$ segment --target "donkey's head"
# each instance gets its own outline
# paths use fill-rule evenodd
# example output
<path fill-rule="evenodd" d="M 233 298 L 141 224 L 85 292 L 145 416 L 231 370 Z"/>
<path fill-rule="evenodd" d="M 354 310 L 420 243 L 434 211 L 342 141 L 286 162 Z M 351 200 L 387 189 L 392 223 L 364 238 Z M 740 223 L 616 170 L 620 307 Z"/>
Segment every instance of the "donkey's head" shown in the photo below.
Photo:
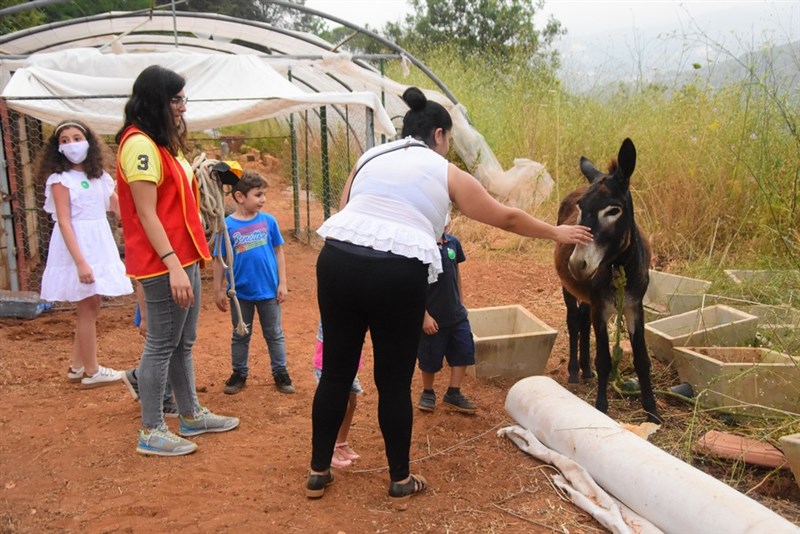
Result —
<path fill-rule="evenodd" d="M 636 152 L 633 142 L 627 137 L 623 142 L 616 159 L 611 162 L 608 173 L 601 172 L 585 156 L 580 159 L 580 170 L 590 182 L 590 186 L 577 202 L 578 214 L 578 224 L 590 227 L 593 237 L 593 242 L 585 246 L 577 245 L 569 259 L 569 271 L 578 280 L 585 280 L 594 277 L 601 265 L 611 263 L 630 246 L 632 232 L 635 231 L 632 203 L 629 190 L 630 178 L 635 169 Z"/>

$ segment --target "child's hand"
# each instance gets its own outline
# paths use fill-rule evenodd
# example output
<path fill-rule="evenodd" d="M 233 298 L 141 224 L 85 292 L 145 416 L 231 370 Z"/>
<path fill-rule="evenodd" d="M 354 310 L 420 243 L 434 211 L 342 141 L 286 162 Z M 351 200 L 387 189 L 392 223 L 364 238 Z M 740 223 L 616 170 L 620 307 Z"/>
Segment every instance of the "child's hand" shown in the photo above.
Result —
<path fill-rule="evenodd" d="M 92 268 L 87 262 L 82 262 L 76 265 L 79 278 L 80 282 L 84 284 L 90 284 L 94 283 L 94 276 Z"/>
<path fill-rule="evenodd" d="M 227 290 L 221 289 L 216 291 L 215 296 L 215 302 L 217 306 L 220 311 L 227 312 L 229 307 L 229 300 L 227 294 Z"/>
<path fill-rule="evenodd" d="M 423 331 L 428 335 L 432 335 L 436 334 L 439 330 L 438 324 L 434 318 L 426 311 L 425 314 L 423 324 Z"/>
<path fill-rule="evenodd" d="M 288 295 L 288 292 L 287 287 L 285 283 L 281 283 L 278 285 L 277 292 L 277 299 L 279 303 L 283 303 L 286 299 Z"/>

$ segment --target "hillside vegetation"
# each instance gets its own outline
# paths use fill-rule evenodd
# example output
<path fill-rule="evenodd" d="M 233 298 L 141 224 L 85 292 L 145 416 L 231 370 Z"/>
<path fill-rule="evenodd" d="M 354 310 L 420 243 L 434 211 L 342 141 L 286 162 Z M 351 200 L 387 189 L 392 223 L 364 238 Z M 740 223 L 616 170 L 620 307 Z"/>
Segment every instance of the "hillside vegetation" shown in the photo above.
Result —
<path fill-rule="evenodd" d="M 733 58 L 744 75 L 724 86 L 713 86 L 698 75 L 683 85 L 672 87 L 661 84 L 634 86 L 620 84 L 612 93 L 574 95 L 563 91 L 557 79 L 518 66 L 517 62 L 476 55 L 466 57 L 441 47 L 423 59 L 468 109 L 471 121 L 487 140 L 504 166 L 509 167 L 514 157 L 526 157 L 545 163 L 557 184 L 552 200 L 538 214 L 553 221 L 559 197 L 584 182 L 577 165 L 582 154 L 602 167 L 615 154 L 622 139 L 629 136 L 636 143 L 638 158 L 632 185 L 638 220 L 653 238 L 656 265 L 698 270 L 737 266 L 741 268 L 798 268 L 798 182 L 800 178 L 800 137 L 797 124 L 800 108 L 792 85 L 770 75 L 769 68 Z M 388 74 L 409 84 L 430 85 L 421 76 L 404 78 L 398 71 Z"/>

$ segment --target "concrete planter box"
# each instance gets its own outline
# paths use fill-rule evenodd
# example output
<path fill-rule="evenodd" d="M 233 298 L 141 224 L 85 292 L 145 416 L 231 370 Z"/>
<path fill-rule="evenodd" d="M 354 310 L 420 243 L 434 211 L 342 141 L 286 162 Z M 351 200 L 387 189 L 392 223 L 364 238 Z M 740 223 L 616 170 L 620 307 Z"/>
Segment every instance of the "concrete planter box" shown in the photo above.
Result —
<path fill-rule="evenodd" d="M 800 359 L 765 348 L 741 347 L 674 347 L 673 352 L 675 366 L 681 380 L 690 383 L 702 407 L 721 408 L 722 411 L 737 415 L 759 416 L 782 415 L 767 408 L 800 414 Z"/>
<path fill-rule="evenodd" d="M 758 331 L 764 340 L 766 345 L 776 350 L 789 354 L 795 355 L 800 354 L 800 310 L 787 306 L 754 305 L 742 309 L 749 313 L 759 317 Z"/>
<path fill-rule="evenodd" d="M 794 475 L 796 483 L 800 486 L 800 433 L 798 433 L 780 437 L 779 440 L 780 449 L 784 454 Z"/>
<path fill-rule="evenodd" d="M 733 346 L 751 344 L 755 341 L 758 317 L 724 305 L 715 305 L 684 313 L 645 324 L 645 334 L 648 347 L 653 356 L 667 364 L 671 364 L 673 359 L 673 347 L 700 346 Z"/>
<path fill-rule="evenodd" d="M 469 319 L 476 347 L 476 365 L 468 371 L 478 378 L 522 378 L 543 373 L 556 337 L 557 331 L 546 324 L 519 305 L 469 309 Z"/>
<path fill-rule="evenodd" d="M 656 320 L 668 316 L 683 313 L 705 305 L 716 304 L 704 300 L 705 294 L 713 282 L 665 273 L 650 269 L 649 274 L 650 279 L 647 291 L 643 299 L 643 303 L 645 310 L 645 321 Z"/>

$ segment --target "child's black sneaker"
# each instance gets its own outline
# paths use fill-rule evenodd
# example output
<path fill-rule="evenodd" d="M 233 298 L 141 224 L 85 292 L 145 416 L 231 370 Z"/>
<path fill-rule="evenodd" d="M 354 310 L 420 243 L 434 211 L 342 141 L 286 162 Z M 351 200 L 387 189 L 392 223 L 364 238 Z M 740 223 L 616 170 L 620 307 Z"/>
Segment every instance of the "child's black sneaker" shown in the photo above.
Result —
<path fill-rule="evenodd" d="M 436 396 L 435 392 L 423 391 L 417 404 L 417 406 L 420 410 L 432 412 L 435 410 L 436 400 Z"/>
<path fill-rule="evenodd" d="M 176 402 L 172 396 L 164 399 L 163 404 L 163 413 L 164 417 L 170 417 L 177 418 L 179 415 L 179 411 Z"/>
<path fill-rule="evenodd" d="M 231 395 L 239 393 L 245 386 L 246 384 L 247 377 L 242 375 L 235 371 L 234 371 L 226 382 L 225 381 L 224 393 Z"/>
<path fill-rule="evenodd" d="M 290 394 L 295 393 L 295 389 L 293 385 L 290 377 L 287 370 L 284 367 L 273 372 L 273 376 L 277 389 L 281 392 L 286 394 Z"/>
<path fill-rule="evenodd" d="M 476 412 L 476 406 L 459 391 L 455 393 L 446 393 L 443 397 L 443 403 L 449 408 L 463 413 L 472 414 Z"/>

